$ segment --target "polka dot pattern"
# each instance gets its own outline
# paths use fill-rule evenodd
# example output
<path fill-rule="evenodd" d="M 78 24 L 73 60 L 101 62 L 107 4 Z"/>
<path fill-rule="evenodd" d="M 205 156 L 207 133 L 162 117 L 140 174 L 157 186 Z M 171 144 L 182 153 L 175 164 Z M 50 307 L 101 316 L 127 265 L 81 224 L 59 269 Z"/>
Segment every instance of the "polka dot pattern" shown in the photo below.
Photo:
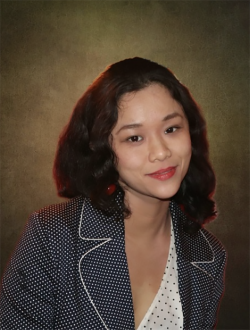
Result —
<path fill-rule="evenodd" d="M 178 330 L 183 329 L 183 315 L 178 286 L 178 277 L 177 268 L 176 253 L 174 235 L 173 226 L 171 222 L 171 237 L 169 250 L 169 254 L 164 274 L 161 283 L 160 287 L 156 296 L 144 318 L 140 324 L 137 330 L 161 330 L 165 329 Z"/>
<path fill-rule="evenodd" d="M 78 197 L 63 203 L 49 206 L 31 215 L 24 232 L 6 269 L 2 280 L 0 296 L 1 326 L 3 330 L 52 329 L 125 330 L 134 330 L 134 320 L 132 298 L 124 242 L 124 224 L 119 213 L 115 214 L 110 217 L 94 209 L 88 200 Z M 192 237 L 184 232 L 183 227 L 187 220 L 176 204 L 172 202 L 170 206 L 173 223 L 177 262 L 178 282 L 184 321 L 183 328 L 188 330 L 211 329 L 215 324 L 218 305 L 224 287 L 223 278 L 225 263 L 225 252 L 221 245 L 210 233 L 203 229 L 196 235 Z"/>
<path fill-rule="evenodd" d="M 207 330 L 215 328 L 217 320 L 217 316 L 219 304 L 224 291 L 224 275 L 227 256 L 224 248 L 220 242 L 210 233 L 204 229 L 199 230 L 196 234 L 190 235 L 184 231 L 184 226 L 192 221 L 189 221 L 178 206 L 173 201 L 170 205 L 170 209 L 173 222 L 175 237 L 175 242 L 177 254 L 177 264 L 179 284 L 179 290 L 181 299 L 184 321 L 184 329 Z"/>

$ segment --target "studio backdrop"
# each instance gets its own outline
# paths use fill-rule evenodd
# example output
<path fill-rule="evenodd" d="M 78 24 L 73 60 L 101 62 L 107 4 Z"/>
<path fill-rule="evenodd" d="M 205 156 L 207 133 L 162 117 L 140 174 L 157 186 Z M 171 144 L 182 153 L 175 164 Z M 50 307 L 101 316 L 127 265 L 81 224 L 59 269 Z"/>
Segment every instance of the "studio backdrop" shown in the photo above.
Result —
<path fill-rule="evenodd" d="M 138 56 L 153 60 L 171 69 L 182 82 L 189 87 L 190 91 L 201 106 L 207 122 L 211 158 L 217 177 L 216 199 L 219 213 L 218 219 L 207 227 L 223 242 L 229 254 L 226 277 L 226 291 L 221 306 L 218 329 L 249 329 L 248 317 L 249 309 L 249 97 L 248 59 L 249 55 L 249 1 L 1 1 L 1 62 L 2 72 L 1 125 L 1 258 L 2 272 L 31 212 L 50 204 L 62 201 L 57 195 L 52 176 L 52 167 L 59 134 L 69 119 L 73 106 L 91 82 L 107 65 L 125 58 Z"/>

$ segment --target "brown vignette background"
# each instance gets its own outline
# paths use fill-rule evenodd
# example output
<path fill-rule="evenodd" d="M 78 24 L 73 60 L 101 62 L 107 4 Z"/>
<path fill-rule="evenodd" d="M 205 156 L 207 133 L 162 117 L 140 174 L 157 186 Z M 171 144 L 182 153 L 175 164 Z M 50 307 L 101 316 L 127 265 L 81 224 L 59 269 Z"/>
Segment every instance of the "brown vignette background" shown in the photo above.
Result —
<path fill-rule="evenodd" d="M 99 1 L 1 1 L 1 54 L 2 76 L 1 117 L 1 273 L 22 231 L 30 213 L 46 205 L 63 201 L 57 197 L 52 177 L 52 167 L 58 136 L 68 120 L 72 109 L 77 100 L 96 76 L 110 63 L 129 57 L 139 56 L 151 59 L 169 67 L 189 89 L 203 109 L 208 125 L 211 157 L 217 176 L 216 198 L 219 212 L 218 219 L 207 227 L 224 243 L 229 255 L 226 278 L 226 291 L 221 307 L 218 329 L 249 329 L 249 138 L 249 70 L 248 66 L 249 50 L 249 1 Z"/>

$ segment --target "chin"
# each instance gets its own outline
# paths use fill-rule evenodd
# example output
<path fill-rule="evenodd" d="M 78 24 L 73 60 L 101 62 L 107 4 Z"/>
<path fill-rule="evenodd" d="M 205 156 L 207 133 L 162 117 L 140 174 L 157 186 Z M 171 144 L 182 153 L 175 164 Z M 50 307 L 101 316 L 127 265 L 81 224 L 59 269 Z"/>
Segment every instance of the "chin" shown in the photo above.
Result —
<path fill-rule="evenodd" d="M 153 193 L 152 195 L 156 198 L 163 200 L 169 200 L 178 192 L 179 188 L 179 185 L 177 188 L 173 189 L 168 189 L 166 192 L 166 190 L 158 192 Z"/>
<path fill-rule="evenodd" d="M 125 183 L 120 182 L 122 188 L 130 194 L 133 195 L 141 196 L 141 197 L 145 196 L 156 199 L 161 200 L 170 200 L 178 191 L 180 187 L 180 186 L 179 182 L 165 185 L 161 185 L 157 184 L 156 186 L 148 185 L 141 185 L 139 189 L 135 186 L 129 185 Z"/>

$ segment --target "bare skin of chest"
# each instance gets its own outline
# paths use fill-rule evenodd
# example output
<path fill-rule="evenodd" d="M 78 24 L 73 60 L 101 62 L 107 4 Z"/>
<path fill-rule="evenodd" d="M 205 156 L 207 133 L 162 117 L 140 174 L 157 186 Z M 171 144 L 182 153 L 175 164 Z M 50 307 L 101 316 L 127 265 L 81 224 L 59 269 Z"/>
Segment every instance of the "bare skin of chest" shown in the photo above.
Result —
<path fill-rule="evenodd" d="M 148 247 L 142 244 L 141 245 L 134 242 L 126 241 L 126 251 L 129 271 L 133 301 L 135 324 L 135 329 L 137 329 L 154 299 L 159 289 L 166 265 L 169 251 L 169 244 L 166 244 L 166 241 L 157 243 L 152 246 Z"/>

